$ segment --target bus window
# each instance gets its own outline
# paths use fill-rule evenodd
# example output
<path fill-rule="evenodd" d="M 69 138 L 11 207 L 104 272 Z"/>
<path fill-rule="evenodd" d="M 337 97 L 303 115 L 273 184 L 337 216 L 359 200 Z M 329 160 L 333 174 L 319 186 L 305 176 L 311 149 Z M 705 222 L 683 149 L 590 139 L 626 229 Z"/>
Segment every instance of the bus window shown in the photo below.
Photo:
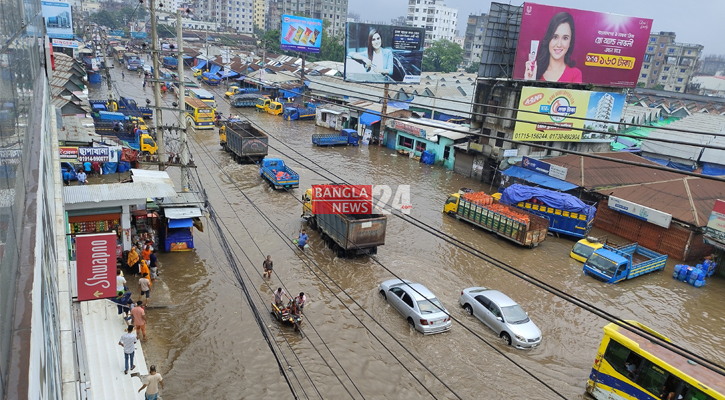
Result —
<path fill-rule="evenodd" d="M 647 360 L 643 365 L 641 372 L 636 380 L 636 383 L 649 392 L 656 395 L 661 394 L 665 388 L 665 383 L 670 374 L 665 370 Z"/>
<path fill-rule="evenodd" d="M 683 400 L 713 400 L 713 398 L 705 394 L 698 389 L 686 384 L 682 391 L 683 397 L 682 395 Z"/>
<path fill-rule="evenodd" d="M 607 349 L 604 355 L 604 359 L 618 372 L 624 376 L 634 380 L 641 370 L 642 357 L 640 356 L 621 344 L 611 339 L 610 340 Z"/>

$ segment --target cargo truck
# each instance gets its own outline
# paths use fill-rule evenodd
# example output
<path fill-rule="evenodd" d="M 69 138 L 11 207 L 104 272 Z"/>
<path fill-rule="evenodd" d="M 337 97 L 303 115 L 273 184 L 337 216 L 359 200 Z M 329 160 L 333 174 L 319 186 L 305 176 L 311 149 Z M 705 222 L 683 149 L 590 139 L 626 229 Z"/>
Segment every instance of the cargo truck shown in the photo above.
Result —
<path fill-rule="evenodd" d="M 178 61 L 176 57 L 166 56 L 162 58 L 162 63 L 163 67 L 170 69 L 174 69 L 174 70 L 178 68 Z"/>
<path fill-rule="evenodd" d="M 153 114 L 152 109 L 145 107 L 139 107 L 135 100 L 126 97 L 122 97 L 118 100 L 88 100 L 94 112 L 104 111 L 121 113 L 125 115 L 146 118 L 152 118 Z"/>
<path fill-rule="evenodd" d="M 643 247 L 637 243 L 633 243 L 628 245 L 616 248 L 611 246 L 606 245 L 596 250 L 589 256 L 584 265 L 583 270 L 585 274 L 607 283 L 617 283 L 625 279 L 629 279 L 655 271 L 664 270 L 668 256 L 660 254 L 656 252 Z"/>
<path fill-rule="evenodd" d="M 339 132 L 328 134 L 312 134 L 312 143 L 318 146 L 326 146 L 347 145 L 358 146 L 359 142 L 359 137 L 357 131 L 353 129 L 343 129 Z"/>
<path fill-rule="evenodd" d="M 488 202 L 477 200 L 488 195 L 480 193 L 462 193 L 458 192 L 450 195 L 445 204 L 443 211 L 459 220 L 463 220 L 513 242 L 531 248 L 537 246 L 546 239 L 548 231 L 549 221 L 537 215 L 502 204 L 493 204 L 492 197 Z"/>
<path fill-rule="evenodd" d="M 310 107 L 303 107 L 288 107 L 284 109 L 283 115 L 283 119 L 290 121 L 301 120 L 311 120 L 315 119 L 316 115 L 316 109 L 314 106 Z"/>
<path fill-rule="evenodd" d="M 292 170 L 283 160 L 275 158 L 264 158 L 261 163 L 259 173 L 262 178 L 269 182 L 270 185 L 275 189 L 290 189 L 299 187 L 299 175 Z"/>
<path fill-rule="evenodd" d="M 336 252 L 337 256 L 341 258 L 362 254 L 377 254 L 378 247 L 384 245 L 387 219 L 385 215 L 379 214 L 344 214 L 326 213 L 316 214 L 314 205 L 312 189 L 308 189 L 303 196 L 303 211 L 302 216 L 311 230 L 318 230 L 326 246 Z"/>
<path fill-rule="evenodd" d="M 253 94 L 245 94 L 235 95 L 231 97 L 230 101 L 230 105 L 237 108 L 242 107 L 255 107 L 258 99 L 262 96 L 261 95 L 252 93 Z"/>
<path fill-rule="evenodd" d="M 235 161 L 239 163 L 256 163 L 262 160 L 268 153 L 268 136 L 261 130 L 256 128 L 248 121 L 241 121 L 239 122 L 227 122 L 220 130 L 220 144 L 224 150 L 230 153 Z"/>
<path fill-rule="evenodd" d="M 211 86 L 216 86 L 220 84 L 221 83 L 221 79 L 217 74 L 209 72 L 206 72 L 202 73 L 201 81 Z"/>

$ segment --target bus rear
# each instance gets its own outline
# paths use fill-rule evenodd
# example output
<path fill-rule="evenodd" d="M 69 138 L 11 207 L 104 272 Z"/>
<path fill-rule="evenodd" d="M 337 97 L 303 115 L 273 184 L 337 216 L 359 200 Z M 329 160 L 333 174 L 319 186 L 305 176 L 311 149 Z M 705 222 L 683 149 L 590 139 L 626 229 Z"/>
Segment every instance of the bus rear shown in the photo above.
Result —
<path fill-rule="evenodd" d="M 214 116 L 213 109 L 211 108 L 205 103 L 199 99 L 191 98 L 186 100 L 187 122 L 194 127 L 195 130 L 204 129 L 213 129 L 214 125 Z"/>

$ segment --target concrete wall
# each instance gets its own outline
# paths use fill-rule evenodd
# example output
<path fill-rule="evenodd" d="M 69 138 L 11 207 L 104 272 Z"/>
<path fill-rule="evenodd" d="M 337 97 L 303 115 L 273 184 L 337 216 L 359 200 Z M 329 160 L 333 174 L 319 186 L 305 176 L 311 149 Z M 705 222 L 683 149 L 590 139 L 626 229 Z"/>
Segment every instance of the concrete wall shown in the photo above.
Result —
<path fill-rule="evenodd" d="M 415 156 L 421 157 L 422 152 L 415 150 L 419 143 L 425 143 L 427 151 L 431 151 L 435 153 L 435 162 L 444 166 L 446 169 L 453 170 L 455 161 L 455 153 L 453 147 L 453 140 L 439 136 L 439 139 L 437 143 L 411 134 L 394 130 L 392 131 L 397 132 L 396 139 L 396 150 L 414 151 Z M 401 136 L 412 141 L 411 147 L 401 145 Z M 447 160 L 444 156 L 446 147 L 449 147 L 449 154 Z"/>

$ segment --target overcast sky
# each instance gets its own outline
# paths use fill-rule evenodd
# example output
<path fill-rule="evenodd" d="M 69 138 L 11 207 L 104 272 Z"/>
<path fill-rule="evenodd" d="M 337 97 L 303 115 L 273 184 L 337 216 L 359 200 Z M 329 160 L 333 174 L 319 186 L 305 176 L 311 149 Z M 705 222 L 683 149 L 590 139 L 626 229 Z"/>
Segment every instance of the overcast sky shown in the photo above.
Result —
<path fill-rule="evenodd" d="M 671 31 L 677 33 L 677 42 L 701 44 L 705 46 L 703 54 L 725 54 L 725 0 L 719 0 L 606 0 L 536 0 L 535 3 L 626 15 L 637 17 L 654 19 L 652 32 Z M 349 11 L 360 14 L 362 20 L 379 21 L 389 24 L 391 19 L 407 15 L 407 0 L 349 0 Z M 458 26 L 460 36 L 464 35 L 468 14 L 488 13 L 491 1 L 485 0 L 445 0 L 445 5 L 459 9 Z M 501 4 L 509 1 L 499 0 Z M 515 0 L 510 4 L 518 4 Z"/>

